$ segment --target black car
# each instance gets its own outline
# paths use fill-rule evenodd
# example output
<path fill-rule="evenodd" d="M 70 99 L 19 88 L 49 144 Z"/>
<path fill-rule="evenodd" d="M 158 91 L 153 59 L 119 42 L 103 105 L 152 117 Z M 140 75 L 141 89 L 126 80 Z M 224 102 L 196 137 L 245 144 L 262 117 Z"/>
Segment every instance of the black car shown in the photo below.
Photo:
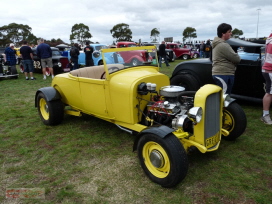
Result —
<path fill-rule="evenodd" d="M 251 50 L 251 52 L 258 53 L 259 55 L 258 59 L 254 60 L 245 60 L 243 58 L 237 66 L 234 85 L 232 91 L 231 97 L 238 99 L 252 101 L 257 102 L 261 102 L 263 97 L 265 93 L 265 82 L 261 70 L 261 63 L 262 51 L 263 44 L 254 43 L 238 39 L 231 38 L 225 42 L 230 44 L 234 51 L 237 52 L 238 47 L 243 47 L 248 50 Z M 179 85 L 184 87 L 188 91 L 195 91 L 205 84 L 214 84 L 212 76 L 212 62 L 208 57 L 203 59 L 199 59 L 182 62 L 177 65 L 174 70 L 170 79 L 171 85 Z"/>
<path fill-rule="evenodd" d="M 51 46 L 52 54 L 52 59 L 54 74 L 57 74 L 70 71 L 70 69 L 68 65 L 69 63 L 68 58 L 64 56 L 62 56 L 58 48 L 52 47 Z M 34 72 L 38 73 L 42 73 L 41 61 L 37 54 L 36 48 L 32 48 L 33 52 L 34 64 Z M 20 66 L 21 72 L 23 72 L 24 68 L 22 62 Z M 49 75 L 50 75 L 49 69 L 46 69 L 46 74 Z"/>
<path fill-rule="evenodd" d="M 168 62 L 174 62 L 176 58 L 175 52 L 173 50 L 169 49 L 165 49 L 166 53 L 166 56 L 168 60 Z M 154 44 L 157 48 L 157 53 L 159 50 L 159 45 L 161 44 L 157 43 L 142 43 L 143 46 L 154 46 Z M 158 52 L 157 55 L 159 56 Z"/>

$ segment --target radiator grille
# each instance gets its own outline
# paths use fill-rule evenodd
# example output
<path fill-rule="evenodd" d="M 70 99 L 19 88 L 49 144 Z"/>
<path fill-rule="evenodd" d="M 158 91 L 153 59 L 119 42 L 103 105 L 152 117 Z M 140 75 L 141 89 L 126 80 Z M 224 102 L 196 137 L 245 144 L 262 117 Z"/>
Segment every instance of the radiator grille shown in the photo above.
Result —
<path fill-rule="evenodd" d="M 207 139 L 215 135 L 220 129 L 220 119 L 221 121 L 220 114 L 220 105 L 221 101 L 220 92 L 219 92 L 211 94 L 207 97 L 205 111 L 206 109 L 205 116 L 205 130 L 204 134 L 205 139 Z"/>

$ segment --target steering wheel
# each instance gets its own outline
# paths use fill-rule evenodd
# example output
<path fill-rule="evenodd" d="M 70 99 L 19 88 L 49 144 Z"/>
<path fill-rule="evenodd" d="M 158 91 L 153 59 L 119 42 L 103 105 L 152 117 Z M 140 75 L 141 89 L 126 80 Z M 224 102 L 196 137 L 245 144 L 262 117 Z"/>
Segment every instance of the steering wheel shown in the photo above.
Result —
<path fill-rule="evenodd" d="M 108 69 L 109 73 L 112 73 L 110 72 L 121 70 L 117 67 L 111 67 L 109 68 Z M 101 76 L 100 79 L 104 79 L 104 76 L 106 72 L 104 71 Z"/>

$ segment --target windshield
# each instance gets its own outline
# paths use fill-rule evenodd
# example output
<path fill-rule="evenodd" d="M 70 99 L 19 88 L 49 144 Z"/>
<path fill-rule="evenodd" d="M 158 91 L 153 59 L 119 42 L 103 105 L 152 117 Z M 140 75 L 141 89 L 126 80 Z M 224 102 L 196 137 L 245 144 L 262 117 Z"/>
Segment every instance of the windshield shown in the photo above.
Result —
<path fill-rule="evenodd" d="M 109 74 L 125 69 L 133 68 L 137 68 L 157 67 L 158 69 L 157 51 L 155 46 L 144 46 L 144 47 L 122 48 L 112 48 L 102 50 L 102 57 L 104 58 L 104 62 L 106 62 L 106 66 L 108 69 Z"/>
<path fill-rule="evenodd" d="M 105 45 L 98 45 L 100 46 L 95 46 L 94 49 L 100 51 L 101 49 L 105 49 L 109 48 Z"/>
<path fill-rule="evenodd" d="M 52 56 L 60 56 L 61 55 L 59 51 L 57 50 L 52 50 Z"/>

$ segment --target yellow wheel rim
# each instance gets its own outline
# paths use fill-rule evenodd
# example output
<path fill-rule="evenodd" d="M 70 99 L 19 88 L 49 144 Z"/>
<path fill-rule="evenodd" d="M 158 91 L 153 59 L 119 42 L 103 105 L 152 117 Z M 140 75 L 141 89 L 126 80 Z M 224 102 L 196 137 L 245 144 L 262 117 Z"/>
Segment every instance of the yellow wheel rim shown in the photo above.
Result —
<path fill-rule="evenodd" d="M 224 110 L 223 121 L 223 129 L 225 129 L 229 131 L 230 132 L 234 129 L 235 125 L 235 122 L 233 116 L 228 111 Z"/>
<path fill-rule="evenodd" d="M 48 106 L 45 99 L 43 98 L 41 98 L 39 102 L 40 112 L 42 116 L 44 119 L 44 120 L 48 120 L 49 119 L 49 115 Z"/>
<path fill-rule="evenodd" d="M 159 178 L 163 178 L 167 177 L 170 171 L 170 161 L 168 156 L 166 152 L 163 148 L 162 146 L 155 142 L 147 142 L 144 146 L 142 152 L 143 158 L 146 166 L 149 171 L 155 176 Z"/>

